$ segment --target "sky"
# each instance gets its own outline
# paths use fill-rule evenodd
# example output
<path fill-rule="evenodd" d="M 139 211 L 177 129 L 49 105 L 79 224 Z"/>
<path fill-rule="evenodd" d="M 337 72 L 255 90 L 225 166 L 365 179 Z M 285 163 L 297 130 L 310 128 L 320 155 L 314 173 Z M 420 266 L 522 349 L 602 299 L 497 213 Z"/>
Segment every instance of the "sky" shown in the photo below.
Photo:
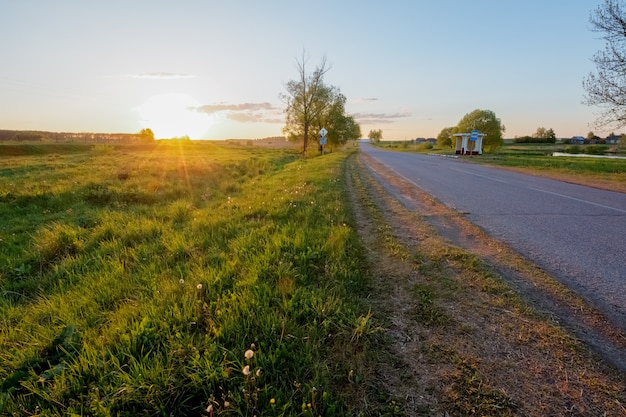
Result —
<path fill-rule="evenodd" d="M 506 128 L 504 138 L 531 135 L 540 127 L 553 129 L 558 137 L 585 136 L 590 130 L 601 136 L 611 133 L 592 127 L 600 109 L 584 105 L 583 79 L 596 69 L 590 58 L 605 45 L 599 34 L 590 30 L 589 15 L 604 0 L 306 0 L 121 0 L 19 0 L 0 0 L 0 129 L 119 133 L 134 133 L 150 127 L 158 139 L 186 135 L 194 139 L 260 138 L 283 135 L 285 103 L 281 98 L 287 82 L 298 78 L 297 62 L 305 59 L 307 70 L 313 71 L 325 56 L 329 69 L 324 82 L 340 89 L 347 99 L 346 110 L 360 125 L 364 138 L 372 129 L 381 129 L 387 141 L 435 136 L 445 127 L 455 126 L 464 115 L 476 109 L 492 110 Z"/>

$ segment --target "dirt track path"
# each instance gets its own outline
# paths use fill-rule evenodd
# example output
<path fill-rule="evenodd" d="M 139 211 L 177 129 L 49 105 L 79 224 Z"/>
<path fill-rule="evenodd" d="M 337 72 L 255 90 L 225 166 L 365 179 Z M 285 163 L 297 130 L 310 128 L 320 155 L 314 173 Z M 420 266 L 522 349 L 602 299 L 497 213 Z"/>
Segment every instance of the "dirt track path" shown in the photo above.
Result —
<path fill-rule="evenodd" d="M 625 415 L 626 337 L 608 326 L 602 317 L 537 268 L 412 185 L 399 180 L 378 165 L 360 155 L 348 160 L 347 179 L 360 232 L 369 250 L 373 276 L 372 302 L 376 318 L 384 323 L 386 341 L 374 359 L 377 382 L 371 385 L 372 393 L 388 392 L 388 402 L 398 410 L 398 415 L 421 416 L 470 415 Z M 594 349 L 589 351 L 579 338 Z"/>

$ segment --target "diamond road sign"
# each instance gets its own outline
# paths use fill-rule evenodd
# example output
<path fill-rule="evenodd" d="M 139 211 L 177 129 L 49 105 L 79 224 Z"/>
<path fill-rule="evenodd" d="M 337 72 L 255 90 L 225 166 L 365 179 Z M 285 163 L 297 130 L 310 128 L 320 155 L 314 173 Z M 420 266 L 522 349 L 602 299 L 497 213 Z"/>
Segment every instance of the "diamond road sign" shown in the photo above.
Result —
<path fill-rule="evenodd" d="M 322 128 L 319 132 L 319 133 L 321 137 L 325 137 L 328 132 L 325 128 Z"/>

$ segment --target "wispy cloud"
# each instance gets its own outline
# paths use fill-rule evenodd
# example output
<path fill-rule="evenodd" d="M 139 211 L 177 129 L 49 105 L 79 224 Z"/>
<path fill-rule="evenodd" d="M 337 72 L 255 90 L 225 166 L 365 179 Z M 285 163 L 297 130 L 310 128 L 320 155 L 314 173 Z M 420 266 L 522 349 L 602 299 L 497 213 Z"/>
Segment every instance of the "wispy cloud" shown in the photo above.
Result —
<path fill-rule="evenodd" d="M 130 74 L 126 76 L 130 78 L 145 79 L 168 79 L 166 80 L 175 79 L 186 79 L 195 78 L 195 75 L 181 73 L 159 72 L 150 72 L 152 73 Z"/>
<path fill-rule="evenodd" d="M 402 112 L 400 113 L 356 113 L 351 115 L 355 120 L 363 124 L 371 124 L 392 123 L 395 119 L 404 118 L 412 116 L 411 112 Z"/>
<path fill-rule="evenodd" d="M 262 103 L 253 103 L 231 104 L 227 104 L 223 103 L 210 105 L 205 105 L 198 107 L 198 111 L 209 113 L 209 114 L 222 111 L 232 111 L 236 112 L 247 111 L 275 110 L 278 108 L 267 102 Z"/>
<path fill-rule="evenodd" d="M 373 97 L 369 97 L 365 98 L 361 98 L 349 99 L 350 102 L 355 103 L 365 103 L 377 101 L 379 100 L 379 98 Z"/>
<path fill-rule="evenodd" d="M 261 103 L 252 103 L 230 104 L 223 103 L 204 105 L 196 108 L 197 111 L 209 114 L 224 113 L 227 118 L 240 122 L 249 123 L 284 123 L 284 117 L 279 117 L 282 113 L 282 109 L 267 102 Z"/>

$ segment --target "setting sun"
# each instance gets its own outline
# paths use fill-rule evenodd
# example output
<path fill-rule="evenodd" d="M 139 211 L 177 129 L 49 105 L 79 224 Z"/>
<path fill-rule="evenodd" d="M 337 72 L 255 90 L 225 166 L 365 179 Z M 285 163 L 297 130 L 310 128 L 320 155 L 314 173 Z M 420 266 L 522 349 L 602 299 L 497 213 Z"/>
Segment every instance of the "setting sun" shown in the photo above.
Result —
<path fill-rule="evenodd" d="M 196 110 L 201 104 L 191 96 L 184 94 L 167 94 L 154 96 L 137 108 L 140 116 L 140 122 L 143 128 L 150 128 L 154 133 L 156 138 L 168 138 L 188 136 L 192 139 L 199 139 L 207 131 L 211 124 L 211 119 L 207 114 L 199 112 Z"/>

